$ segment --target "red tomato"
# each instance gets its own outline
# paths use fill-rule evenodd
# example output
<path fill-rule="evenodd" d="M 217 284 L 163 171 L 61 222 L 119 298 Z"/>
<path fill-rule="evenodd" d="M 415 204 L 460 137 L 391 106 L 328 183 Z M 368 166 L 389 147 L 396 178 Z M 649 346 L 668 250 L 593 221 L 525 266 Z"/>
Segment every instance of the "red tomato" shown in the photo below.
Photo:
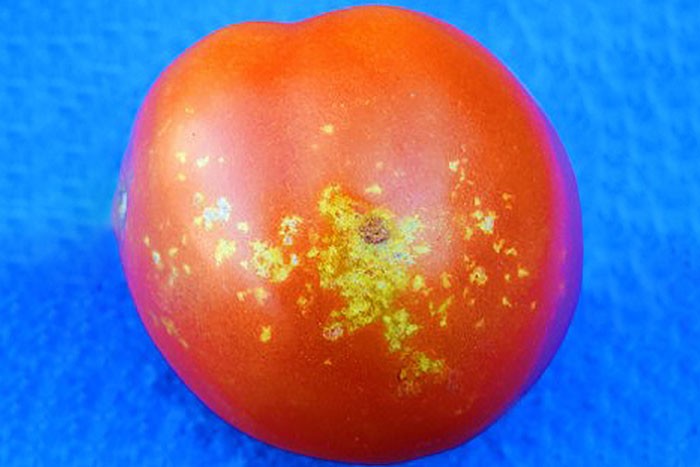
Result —
<path fill-rule="evenodd" d="M 561 143 L 534 102 L 502 64 L 471 38 L 439 21 L 398 8 L 364 7 L 335 12 L 294 24 L 250 23 L 226 27 L 186 50 L 158 79 L 141 107 L 125 158 L 115 202 L 115 224 L 125 271 L 137 308 L 151 336 L 180 377 L 217 414 L 246 433 L 275 446 L 313 456 L 347 461 L 384 462 L 413 458 L 450 448 L 475 436 L 507 409 L 541 374 L 563 338 L 580 293 L 582 254 L 580 207 L 574 177 Z"/>

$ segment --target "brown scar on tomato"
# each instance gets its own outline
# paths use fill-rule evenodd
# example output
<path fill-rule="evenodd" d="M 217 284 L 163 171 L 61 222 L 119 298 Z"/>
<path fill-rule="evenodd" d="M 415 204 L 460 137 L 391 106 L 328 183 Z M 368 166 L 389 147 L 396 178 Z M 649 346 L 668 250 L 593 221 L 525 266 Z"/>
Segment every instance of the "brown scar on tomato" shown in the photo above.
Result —
<path fill-rule="evenodd" d="M 359 231 L 365 243 L 376 245 L 387 241 L 390 233 L 384 221 L 378 217 L 370 217 L 359 227 Z"/>

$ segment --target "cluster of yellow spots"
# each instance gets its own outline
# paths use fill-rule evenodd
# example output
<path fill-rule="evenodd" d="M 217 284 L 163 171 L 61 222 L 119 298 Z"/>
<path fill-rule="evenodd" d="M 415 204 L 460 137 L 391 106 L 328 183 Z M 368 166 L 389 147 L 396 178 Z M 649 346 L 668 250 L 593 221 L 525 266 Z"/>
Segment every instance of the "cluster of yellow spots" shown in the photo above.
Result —
<path fill-rule="evenodd" d="M 298 234 L 299 230 L 299 226 L 303 221 L 301 217 L 297 216 L 287 216 L 282 219 L 279 230 L 279 234 L 283 239 L 282 243 L 285 245 L 292 245 L 294 237 Z"/>
<path fill-rule="evenodd" d="M 321 132 L 327 135 L 331 135 L 335 133 L 335 128 L 333 124 L 329 123 L 328 123 L 321 126 L 320 129 Z"/>
<path fill-rule="evenodd" d="M 490 235 L 494 234 L 495 222 L 498 216 L 494 210 L 485 210 L 481 209 L 481 200 L 478 196 L 473 199 L 476 209 L 472 211 L 468 218 L 462 217 L 461 221 L 464 225 L 464 240 L 471 240 L 475 233 L 482 233 L 486 235 Z"/>
<path fill-rule="evenodd" d="M 264 305 L 267 300 L 270 296 L 270 293 L 264 288 L 259 286 L 259 287 L 250 288 L 245 290 L 238 291 L 236 295 L 239 301 L 244 302 L 248 296 L 252 296 L 256 301 L 259 305 Z"/>
<path fill-rule="evenodd" d="M 159 324 L 163 326 L 167 333 L 178 341 L 185 349 L 189 348 L 189 344 L 182 336 L 180 332 L 174 322 L 171 318 L 166 316 L 162 316 L 158 317 L 155 313 L 151 313 L 151 316 L 155 324 Z"/>
<path fill-rule="evenodd" d="M 408 363 L 405 367 L 400 370 L 399 375 L 400 385 L 399 390 L 401 394 L 414 395 L 420 392 L 420 380 L 426 375 L 432 374 L 438 376 L 443 374 L 445 369 L 445 364 L 444 360 L 438 359 L 431 359 L 423 352 L 412 352 L 407 359 Z"/>
<path fill-rule="evenodd" d="M 253 251 L 253 255 L 250 261 L 257 275 L 274 283 L 282 282 L 286 280 L 291 272 L 299 263 L 298 256 L 294 254 L 290 255 L 289 261 L 285 261 L 284 255 L 281 248 L 269 245 L 267 242 L 258 241 L 254 241 L 249 244 Z"/>
<path fill-rule="evenodd" d="M 236 251 L 236 242 L 233 240 L 228 240 L 221 238 L 218 242 L 215 251 L 214 255 L 215 261 L 217 266 L 219 266 L 226 260 L 232 258 Z"/>
<path fill-rule="evenodd" d="M 302 315 L 305 315 L 308 311 L 314 299 L 313 290 L 313 286 L 311 282 L 305 282 L 305 292 L 299 295 L 296 301 L 296 305 L 298 306 Z"/>
<path fill-rule="evenodd" d="M 194 224 L 198 226 L 203 226 L 207 231 L 211 231 L 216 223 L 225 223 L 229 221 L 231 213 L 231 206 L 226 197 L 219 197 L 215 204 L 204 207 L 201 215 L 194 218 Z M 195 193 L 194 198 L 195 204 L 202 204 L 205 198 L 199 193 Z"/>
<path fill-rule="evenodd" d="M 493 235 L 495 219 L 497 217 L 495 212 L 491 210 L 487 210 L 485 214 L 482 210 L 477 210 L 472 213 L 472 217 L 478 221 L 476 227 L 486 234 Z"/>
<path fill-rule="evenodd" d="M 411 275 L 410 267 L 415 264 L 418 257 L 429 252 L 431 247 L 418 239 L 424 225 L 417 216 L 408 216 L 399 219 L 387 209 L 365 207 L 342 193 L 336 185 L 325 188 L 319 202 L 319 212 L 331 224 L 332 234 L 322 239 L 320 248 L 314 247 L 306 254 L 317 261 L 321 289 L 336 291 L 345 301 L 345 307 L 331 311 L 329 321 L 323 330 L 323 336 L 331 342 L 379 320 L 384 324 L 384 334 L 390 353 L 399 353 L 400 359 L 406 363 L 405 376 L 413 385 L 417 377 L 445 366 L 442 360 L 432 360 L 403 342 L 419 330 L 419 326 L 411 322 L 411 317 L 407 309 L 394 306 L 395 297 L 406 291 L 419 291 L 425 288 L 425 279 L 419 275 Z"/>
<path fill-rule="evenodd" d="M 404 340 L 419 330 L 419 326 L 410 322 L 410 317 L 407 311 L 403 308 L 391 313 L 387 313 L 382 316 L 382 320 L 385 326 L 385 337 L 389 345 L 389 352 L 395 352 L 401 350 Z"/>
<path fill-rule="evenodd" d="M 327 240 L 328 246 L 318 252 L 318 265 L 321 288 L 337 291 L 347 301 L 344 309 L 332 311 L 331 317 L 338 320 L 330 326 L 340 325 L 350 332 L 374 322 L 378 317 L 391 311 L 391 305 L 396 295 L 408 288 L 410 280 L 409 267 L 421 253 L 415 251 L 417 236 L 423 225 L 417 217 L 408 217 L 398 220 L 386 209 L 376 208 L 364 213 L 359 212 L 356 203 L 350 198 L 341 194 L 338 186 L 332 186 L 324 190 L 319 206 L 320 213 L 332 223 L 333 233 Z"/>
<path fill-rule="evenodd" d="M 454 295 L 450 295 L 444 300 L 436 307 L 435 306 L 433 301 L 429 301 L 429 311 L 431 316 L 437 316 L 439 319 L 439 324 L 442 328 L 447 326 L 447 312 L 450 307 L 454 301 Z"/>
<path fill-rule="evenodd" d="M 467 180 L 466 170 L 467 162 L 467 158 L 457 158 L 452 160 L 448 161 L 448 167 L 449 171 L 457 175 L 457 181 L 451 193 L 451 198 L 455 199 L 459 193 L 464 183 L 469 185 L 473 185 L 473 182 L 471 180 Z M 462 146 L 462 152 L 466 152 L 466 147 Z"/>
<path fill-rule="evenodd" d="M 175 260 L 180 250 L 178 246 L 172 246 L 166 250 L 169 263 L 169 271 L 167 283 L 170 287 L 174 286 L 176 281 L 179 276 L 179 270 Z M 151 260 L 158 271 L 163 271 L 165 268 L 165 259 L 159 251 L 151 247 L 151 239 L 147 234 L 143 239 L 143 243 L 151 251 Z M 186 275 L 191 275 L 191 269 L 188 264 L 183 264 L 182 268 Z M 181 238 L 181 246 L 185 246 L 187 237 L 184 234 Z"/>

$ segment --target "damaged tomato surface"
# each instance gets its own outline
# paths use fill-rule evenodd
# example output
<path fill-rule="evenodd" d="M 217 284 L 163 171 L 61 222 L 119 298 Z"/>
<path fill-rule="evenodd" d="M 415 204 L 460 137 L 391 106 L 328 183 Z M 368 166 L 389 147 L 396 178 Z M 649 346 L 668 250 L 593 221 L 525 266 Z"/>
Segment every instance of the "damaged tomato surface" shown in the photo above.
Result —
<path fill-rule="evenodd" d="M 411 11 L 385 7 L 365 7 L 339 11 L 294 24 L 246 23 L 221 29 L 191 47 L 162 73 L 140 108 L 123 164 L 112 215 L 127 280 L 142 320 L 159 349 L 186 384 L 217 414 L 248 434 L 273 445 L 312 456 L 346 461 L 387 462 L 418 457 L 453 447 L 475 436 L 503 413 L 541 374 L 562 340 L 579 296 L 582 260 L 581 215 L 575 179 L 562 145 L 537 105 L 506 68 L 474 40 L 446 24 Z"/>

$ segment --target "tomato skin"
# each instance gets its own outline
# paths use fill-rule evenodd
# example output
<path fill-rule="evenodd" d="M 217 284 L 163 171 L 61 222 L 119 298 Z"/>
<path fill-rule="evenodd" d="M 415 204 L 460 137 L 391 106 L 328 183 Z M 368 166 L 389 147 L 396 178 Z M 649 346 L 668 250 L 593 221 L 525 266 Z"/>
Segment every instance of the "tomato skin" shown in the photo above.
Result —
<path fill-rule="evenodd" d="M 472 39 L 449 26 L 415 12 L 389 7 L 361 7 L 331 13 L 296 24 L 246 23 L 219 30 L 188 49 L 158 78 L 139 111 L 122 168 L 113 217 L 126 276 L 142 320 L 159 349 L 186 384 L 223 419 L 256 438 L 294 452 L 342 461 L 383 462 L 406 460 L 454 447 L 484 430 L 536 381 L 563 339 L 580 293 L 582 257 L 581 215 L 575 179 L 561 142 L 531 97 L 494 57 Z"/>

